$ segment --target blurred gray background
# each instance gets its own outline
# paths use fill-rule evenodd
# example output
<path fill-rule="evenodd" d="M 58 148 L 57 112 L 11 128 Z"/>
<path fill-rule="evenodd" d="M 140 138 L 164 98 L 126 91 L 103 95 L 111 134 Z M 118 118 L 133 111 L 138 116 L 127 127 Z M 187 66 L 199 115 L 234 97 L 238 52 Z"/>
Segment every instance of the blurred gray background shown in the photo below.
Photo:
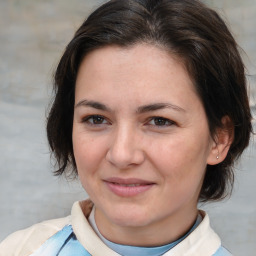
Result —
<path fill-rule="evenodd" d="M 86 194 L 81 187 L 78 181 L 68 182 L 63 178 L 57 178 L 52 175 L 53 168 L 51 164 L 49 151 L 46 140 L 45 127 L 45 119 L 52 91 L 51 84 L 52 74 L 63 50 L 77 28 L 87 15 L 104 1 L 82 0 L 46 0 L 42 1 L 26 0 L 0 0 L 0 240 L 16 230 L 24 228 L 40 221 L 68 215 L 73 202 L 85 198 Z M 236 167 L 236 182 L 233 195 L 230 199 L 220 203 L 209 204 L 201 206 L 209 212 L 213 226 L 222 238 L 223 244 L 236 255 L 247 256 L 255 256 L 256 248 L 256 146 L 252 139 L 250 146 L 241 160 Z M 216 9 L 224 18 L 227 22 L 239 44 L 244 50 L 243 57 L 246 64 L 251 95 L 250 104 L 255 113 L 256 92 L 256 0 L 206 0 L 205 2 Z"/>

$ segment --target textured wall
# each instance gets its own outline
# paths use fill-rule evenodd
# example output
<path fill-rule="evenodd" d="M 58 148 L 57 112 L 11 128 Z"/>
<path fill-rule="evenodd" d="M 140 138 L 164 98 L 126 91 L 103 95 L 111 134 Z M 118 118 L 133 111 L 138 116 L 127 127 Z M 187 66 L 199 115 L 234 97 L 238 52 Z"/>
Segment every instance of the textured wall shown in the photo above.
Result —
<path fill-rule="evenodd" d="M 51 76 L 55 66 L 66 44 L 71 38 L 75 30 L 88 13 L 102 1 L 74 0 L 37 1 L 29 0 L 13 0 L 5 1 L 1 0 L 0 6 L 0 147 L 0 240 L 13 231 L 23 228 L 42 220 L 68 215 L 73 201 L 84 198 L 86 194 L 76 182 L 67 183 L 64 179 L 60 179 L 52 176 L 52 168 L 49 160 L 50 156 L 45 137 L 45 116 L 51 93 Z M 253 142 L 237 168 L 237 180 L 233 195 L 230 200 L 217 204 L 206 205 L 212 218 L 213 225 L 222 237 L 225 245 L 237 255 L 254 256 L 256 249 L 256 188 L 254 184 L 256 179 L 255 167 L 256 163 L 255 146 Z M 250 75 L 256 75 L 256 0 L 240 0 L 208 0 L 207 2 L 219 11 L 228 21 L 233 32 L 239 43 L 247 54 L 244 58 Z M 253 95 L 255 88 L 255 77 L 249 77 Z M 250 105 L 254 105 L 255 99 L 252 94 Z"/>

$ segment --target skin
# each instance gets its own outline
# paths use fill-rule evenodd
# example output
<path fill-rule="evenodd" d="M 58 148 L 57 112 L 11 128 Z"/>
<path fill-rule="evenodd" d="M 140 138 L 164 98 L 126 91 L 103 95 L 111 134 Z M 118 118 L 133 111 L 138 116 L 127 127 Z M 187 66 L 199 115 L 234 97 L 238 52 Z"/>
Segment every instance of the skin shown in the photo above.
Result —
<path fill-rule="evenodd" d="M 95 215 L 96 223 L 102 235 L 113 242 L 138 246 L 156 246 L 166 244 L 176 240 L 186 233 L 194 223 L 198 213 L 197 203 L 207 164 L 215 164 L 225 158 L 224 142 L 228 141 L 225 136 L 221 139 L 223 146 L 216 144 L 211 137 L 204 108 L 194 88 L 193 83 L 182 62 L 164 50 L 152 45 L 140 44 L 127 48 L 123 48 L 116 46 L 108 46 L 94 51 L 88 54 L 81 63 L 76 82 L 74 119 L 73 126 L 73 146 L 79 177 L 84 188 L 95 205 Z M 138 185 L 138 189 L 108 182 L 117 178 L 128 183 L 139 183 L 137 179 L 148 182 L 144 186 Z M 112 184 L 121 193 L 120 195 L 111 189 Z M 219 159 L 215 158 L 219 153 Z"/>

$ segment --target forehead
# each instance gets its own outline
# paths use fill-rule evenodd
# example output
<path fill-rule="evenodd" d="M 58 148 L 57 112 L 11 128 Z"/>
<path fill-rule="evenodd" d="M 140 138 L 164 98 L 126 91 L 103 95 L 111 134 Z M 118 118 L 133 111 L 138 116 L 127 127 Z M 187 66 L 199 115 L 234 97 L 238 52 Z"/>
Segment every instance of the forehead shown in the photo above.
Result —
<path fill-rule="evenodd" d="M 115 45 L 106 46 L 92 51 L 85 56 L 80 65 L 78 72 L 77 81 L 85 72 L 87 77 L 96 73 L 99 75 L 92 78 L 96 79 L 104 75 L 111 77 L 118 75 L 125 75 L 126 72 L 128 77 L 132 71 L 136 75 L 139 73 L 147 72 L 146 75 L 156 75 L 165 72 L 171 74 L 179 72 L 179 73 L 183 73 L 183 77 L 188 80 L 192 85 L 192 79 L 188 73 L 183 60 L 176 55 L 172 54 L 163 47 L 144 43 L 139 43 L 135 45 L 127 47 L 123 47 Z M 120 71 L 117 73 L 112 71 Z M 147 76 L 144 76 L 146 81 Z M 152 71 L 150 73 L 146 71 Z"/>
<path fill-rule="evenodd" d="M 118 97 L 128 98 L 128 96 L 134 99 L 143 100 L 158 100 L 164 101 L 168 100 L 175 101 L 187 101 L 185 94 L 188 94 L 188 98 L 198 98 L 192 81 L 181 60 L 168 52 L 162 48 L 156 46 L 145 44 L 138 44 L 128 48 L 116 46 L 107 46 L 90 52 L 83 60 L 80 66 L 76 83 L 76 100 L 81 97 L 96 96 L 100 98 L 112 97 L 113 100 Z M 146 104 L 147 102 L 142 102 Z"/>

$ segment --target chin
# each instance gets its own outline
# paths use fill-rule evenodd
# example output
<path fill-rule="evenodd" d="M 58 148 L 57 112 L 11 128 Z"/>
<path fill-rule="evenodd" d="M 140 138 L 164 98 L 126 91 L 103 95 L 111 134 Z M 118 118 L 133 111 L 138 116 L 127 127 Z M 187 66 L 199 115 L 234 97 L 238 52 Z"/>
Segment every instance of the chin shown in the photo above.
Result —
<path fill-rule="evenodd" d="M 113 211 L 109 212 L 108 217 L 114 225 L 129 227 L 140 227 L 148 225 L 148 224 L 152 222 L 150 221 L 151 217 L 148 212 L 143 209 L 137 209 L 137 207 L 125 207 L 117 209 L 113 209 L 111 210 Z"/>

